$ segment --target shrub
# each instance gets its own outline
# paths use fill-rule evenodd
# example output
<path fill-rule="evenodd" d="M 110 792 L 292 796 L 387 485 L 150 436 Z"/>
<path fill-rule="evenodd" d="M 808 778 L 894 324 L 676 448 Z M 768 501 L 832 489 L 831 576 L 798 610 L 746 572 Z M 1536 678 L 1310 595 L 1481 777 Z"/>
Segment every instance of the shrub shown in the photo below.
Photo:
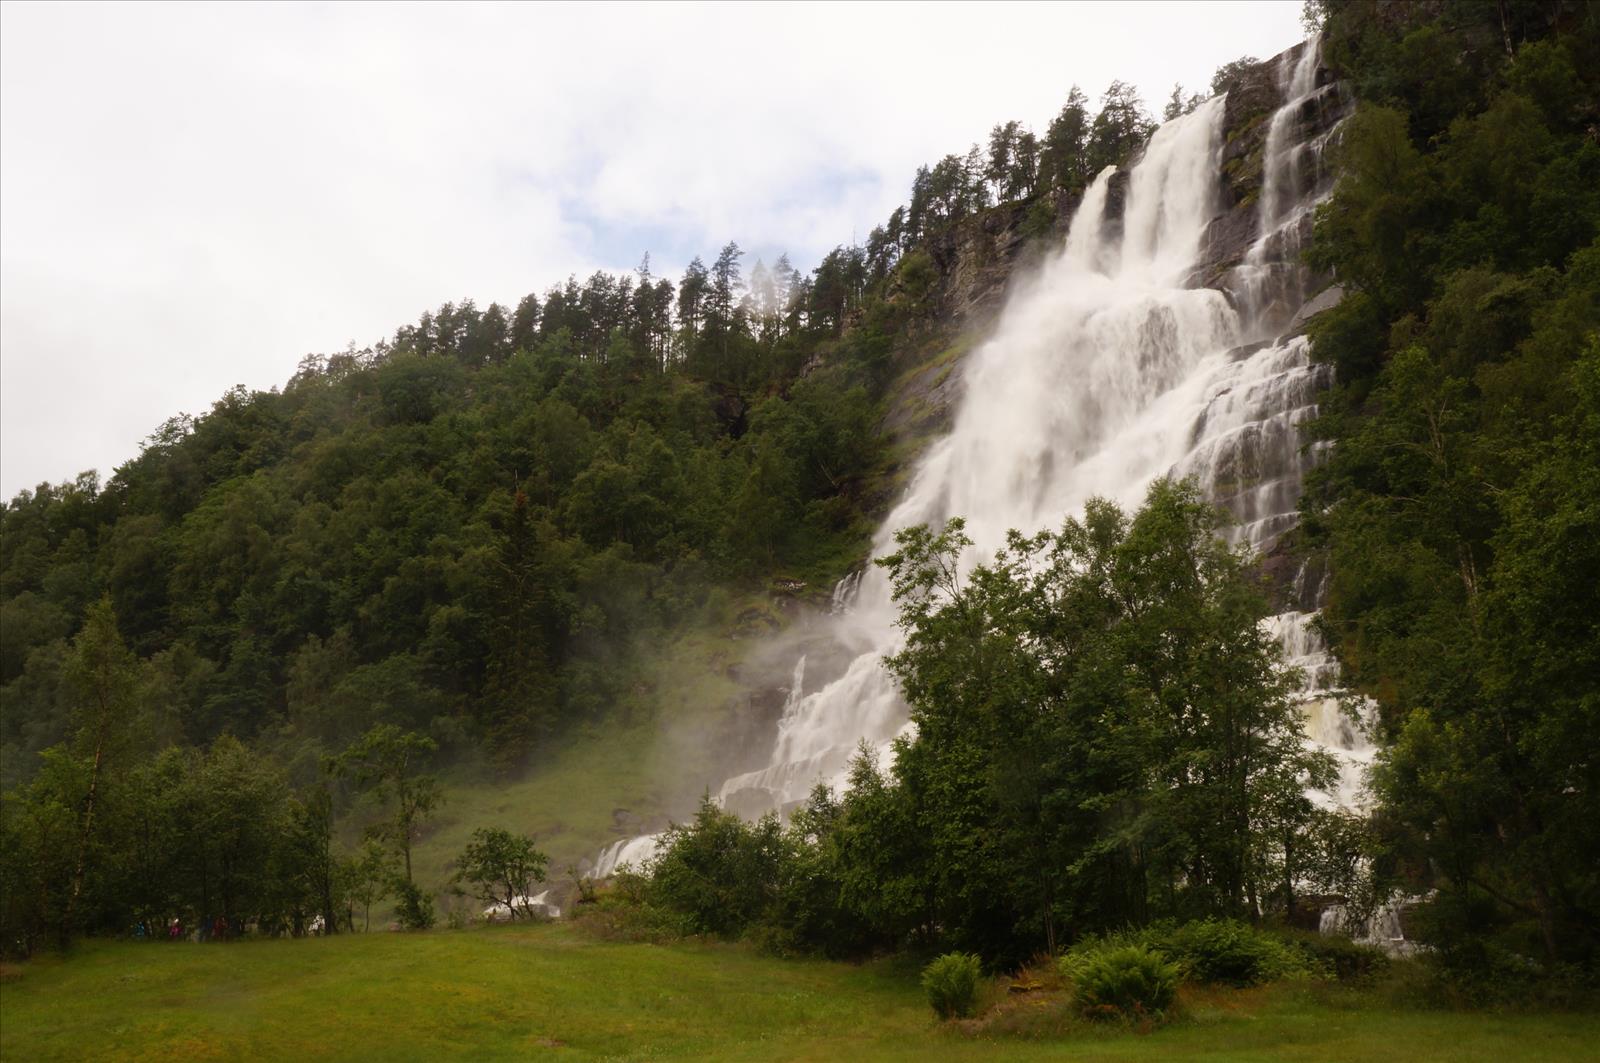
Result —
<path fill-rule="evenodd" d="M 1157 1016 L 1166 1011 L 1174 1001 L 1180 975 L 1178 967 L 1144 945 L 1093 944 L 1081 946 L 1062 959 L 1062 974 L 1072 981 L 1075 1000 L 1087 1017 L 1100 1018 Z"/>
<path fill-rule="evenodd" d="M 952 952 L 939 957 L 928 965 L 922 973 L 921 980 L 931 1006 L 941 1019 L 971 1015 L 976 1003 L 978 986 L 981 976 L 981 962 L 975 954 Z"/>
<path fill-rule="evenodd" d="M 664 943 L 681 937 L 684 930 L 681 915 L 653 904 L 650 899 L 650 880 L 642 874 L 625 869 L 616 873 L 608 883 L 597 884 L 592 902 L 577 904 L 570 913 L 571 918 L 582 923 L 589 932 L 605 940 L 616 941 Z"/>
<path fill-rule="evenodd" d="M 401 879 L 396 883 L 397 907 L 397 916 L 402 927 L 409 930 L 419 930 L 431 928 L 435 921 L 434 901 L 432 895 L 424 891 L 412 882 Z"/>
<path fill-rule="evenodd" d="M 1304 971 L 1307 965 L 1303 957 L 1282 941 L 1268 933 L 1233 920 L 1209 919 L 1183 925 L 1152 944 L 1182 967 L 1185 977 L 1198 982 L 1225 984 L 1238 987 L 1252 986 Z"/>
<path fill-rule="evenodd" d="M 649 869 L 648 901 L 678 917 L 683 933 L 737 937 L 763 916 L 776 895 L 790 854 L 785 845 L 782 827 L 774 815 L 751 824 L 715 805 L 708 796 L 703 799 L 692 823 L 672 826 L 662 836 L 658 853 Z"/>
<path fill-rule="evenodd" d="M 1307 931 L 1294 934 L 1289 941 L 1302 955 L 1309 966 L 1342 982 L 1365 981 L 1384 971 L 1389 965 L 1389 957 L 1379 948 L 1358 943 L 1346 936 L 1335 934 L 1326 935 Z"/>

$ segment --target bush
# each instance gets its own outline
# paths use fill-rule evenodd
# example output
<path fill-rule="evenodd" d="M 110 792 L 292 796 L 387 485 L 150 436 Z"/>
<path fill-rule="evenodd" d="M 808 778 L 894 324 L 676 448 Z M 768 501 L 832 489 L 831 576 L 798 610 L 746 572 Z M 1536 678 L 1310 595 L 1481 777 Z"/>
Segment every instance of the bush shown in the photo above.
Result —
<path fill-rule="evenodd" d="M 738 937 L 763 916 L 776 897 L 789 856 L 780 822 L 770 815 L 753 824 L 717 807 L 708 796 L 703 799 L 692 823 L 671 826 L 663 835 L 649 873 L 648 902 L 677 916 L 683 933 Z"/>
<path fill-rule="evenodd" d="M 434 902 L 432 895 L 424 891 L 414 883 L 401 879 L 396 883 L 397 906 L 397 916 L 402 927 L 409 930 L 419 930 L 431 928 L 435 922 Z"/>
<path fill-rule="evenodd" d="M 1307 931 L 1294 934 L 1288 942 L 1299 951 L 1309 966 L 1320 972 L 1341 982 L 1367 981 L 1388 968 L 1389 958 L 1382 950 L 1373 946 L 1360 944 L 1343 935 L 1325 935 Z"/>
<path fill-rule="evenodd" d="M 604 940 L 615 941 L 663 943 L 680 938 L 683 933 L 683 921 L 681 915 L 653 904 L 650 899 L 650 879 L 636 872 L 626 869 L 616 873 L 610 881 L 596 886 L 593 900 L 574 905 L 569 917 L 583 924 L 588 932 Z"/>
<path fill-rule="evenodd" d="M 1197 982 L 1226 984 L 1237 987 L 1252 986 L 1305 971 L 1308 965 L 1298 952 L 1271 934 L 1232 920 L 1208 919 L 1183 925 L 1152 944 L 1181 967 L 1185 977 Z"/>
<path fill-rule="evenodd" d="M 1072 982 L 1076 1002 L 1087 1017 L 1100 1018 L 1158 1016 L 1171 1006 L 1175 998 L 1180 975 L 1179 968 L 1145 945 L 1093 944 L 1073 950 L 1061 962 L 1062 974 Z"/>
<path fill-rule="evenodd" d="M 981 962 L 975 954 L 952 952 L 939 957 L 928 965 L 922 973 L 921 980 L 931 1006 L 941 1019 L 971 1015 L 976 1003 L 978 986 L 981 976 Z"/>

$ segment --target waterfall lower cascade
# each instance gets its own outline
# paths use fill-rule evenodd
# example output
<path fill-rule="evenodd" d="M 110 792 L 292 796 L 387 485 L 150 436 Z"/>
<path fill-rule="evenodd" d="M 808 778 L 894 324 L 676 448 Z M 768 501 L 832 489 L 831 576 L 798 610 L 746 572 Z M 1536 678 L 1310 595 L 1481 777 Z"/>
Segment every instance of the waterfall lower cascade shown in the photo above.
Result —
<path fill-rule="evenodd" d="M 1262 149 L 1262 187 L 1256 206 L 1255 239 L 1215 288 L 1191 286 L 1217 218 L 1225 211 L 1221 166 L 1226 98 L 1217 97 L 1157 129 L 1141 157 L 1125 175 L 1108 168 L 1086 190 L 1061 249 L 1012 293 L 989 340 L 971 354 L 964 392 L 949 434 L 930 448 L 874 541 L 874 556 L 891 552 L 896 529 L 963 516 L 978 558 L 994 555 L 1009 531 L 1055 527 L 1097 495 L 1133 508 L 1157 476 L 1191 476 L 1235 519 L 1229 537 L 1267 555 L 1295 522 L 1304 475 L 1318 460 L 1317 448 L 1304 448 L 1300 430 L 1331 378 L 1291 326 L 1314 282 L 1298 259 L 1314 206 L 1329 190 L 1320 155 L 1345 105 L 1337 85 L 1326 82 L 1314 42 L 1286 52 L 1278 63 L 1278 100 Z M 886 574 L 869 564 L 838 587 L 828 622 L 849 663 L 841 674 L 821 676 L 808 692 L 803 660 L 797 668 L 767 765 L 725 781 L 718 796 L 723 806 L 747 816 L 795 807 L 819 780 L 841 788 L 849 760 L 863 740 L 883 751 L 909 726 L 906 707 L 882 660 L 899 646 Z M 1342 807 L 1356 803 L 1370 746 L 1336 700 L 1337 669 L 1309 622 L 1321 600 L 1320 574 L 1304 565 L 1284 593 L 1290 607 L 1269 621 L 1291 664 L 1303 669 L 1309 742 L 1334 752 L 1344 769 L 1339 786 L 1316 799 Z M 618 842 L 602 855 L 596 875 L 652 854 L 654 838 Z"/>

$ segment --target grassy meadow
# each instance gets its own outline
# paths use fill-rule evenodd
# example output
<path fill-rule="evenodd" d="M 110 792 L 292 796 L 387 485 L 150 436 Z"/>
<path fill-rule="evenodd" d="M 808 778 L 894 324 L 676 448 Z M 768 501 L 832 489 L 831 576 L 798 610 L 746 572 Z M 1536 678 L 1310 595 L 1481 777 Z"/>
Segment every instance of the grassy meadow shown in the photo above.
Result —
<path fill-rule="evenodd" d="M 248 942 L 217 946 L 89 942 L 66 957 L 53 956 L 6 968 L 0 986 L 0 1055 L 7 1060 L 449 1059 L 694 1060 L 1155 1060 L 1159 1059 L 1488 1061 L 1589 1059 L 1600 1040 L 1600 1015 L 1461 1013 L 1375 1007 L 1370 997 L 1335 987 L 1284 985 L 1259 990 L 1189 992 L 1179 1021 L 1152 1031 L 1092 1027 L 1070 1018 L 1061 996 L 1049 988 L 1013 998 L 1001 982 L 990 987 L 985 1017 L 960 1023 L 938 1024 L 924 1002 L 913 968 L 902 963 L 849 964 L 772 958 L 745 946 L 689 943 L 658 945 L 605 941 L 580 925 L 548 924 L 404 935 L 383 933 L 316 939 Z"/>

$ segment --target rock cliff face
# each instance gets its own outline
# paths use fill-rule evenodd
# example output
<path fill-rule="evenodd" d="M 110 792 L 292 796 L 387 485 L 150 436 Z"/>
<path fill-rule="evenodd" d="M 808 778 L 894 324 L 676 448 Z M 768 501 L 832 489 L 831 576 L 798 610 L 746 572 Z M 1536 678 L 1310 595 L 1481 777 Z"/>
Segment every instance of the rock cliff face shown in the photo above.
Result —
<path fill-rule="evenodd" d="M 938 270 L 937 315 L 945 324 L 967 329 L 985 326 L 1002 305 L 1010 282 L 1064 240 L 1079 194 L 1057 190 L 1034 200 L 1003 204 L 966 219 L 932 240 L 926 248 Z"/>
<path fill-rule="evenodd" d="M 873 489 L 877 497 L 874 509 L 885 513 L 901 486 L 901 477 L 925 445 L 946 431 L 962 394 L 966 357 L 976 341 L 989 331 L 1015 280 L 1025 276 L 1063 242 L 1081 195 L 1059 190 L 1033 200 L 1002 204 L 966 219 L 930 240 L 920 250 L 930 258 L 935 275 L 923 302 L 928 314 L 909 346 L 896 354 L 901 373 L 891 386 L 889 402 L 881 429 L 890 441 L 890 459 L 881 481 Z"/>

